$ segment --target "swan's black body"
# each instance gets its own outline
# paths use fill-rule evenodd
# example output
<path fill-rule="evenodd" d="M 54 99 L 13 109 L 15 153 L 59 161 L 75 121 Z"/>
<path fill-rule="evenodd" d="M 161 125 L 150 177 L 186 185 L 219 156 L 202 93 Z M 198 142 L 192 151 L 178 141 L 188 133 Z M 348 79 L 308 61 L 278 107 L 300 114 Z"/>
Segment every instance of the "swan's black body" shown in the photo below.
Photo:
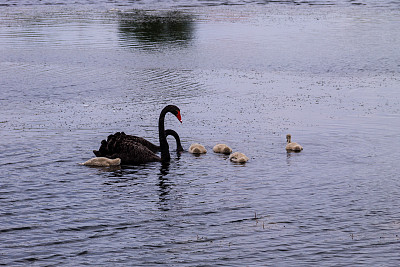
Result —
<path fill-rule="evenodd" d="M 178 134 L 172 130 L 164 130 L 164 120 L 166 113 L 171 112 L 181 121 L 180 111 L 179 108 L 173 105 L 169 105 L 162 110 L 159 119 L 159 136 L 160 146 L 155 145 L 143 138 L 135 136 L 128 135 L 118 132 L 112 135 L 108 136 L 107 140 L 102 140 L 99 151 L 93 151 L 97 157 L 120 158 L 122 164 L 138 164 L 157 161 L 170 161 L 169 146 L 166 137 L 167 135 L 171 135 L 175 137 L 177 144 L 177 150 L 183 150 L 180 141 Z M 153 153 L 157 151 L 161 151 L 161 158 Z"/>
<path fill-rule="evenodd" d="M 123 132 L 119 133 L 118 131 L 115 135 L 120 135 L 119 138 L 123 138 L 126 140 L 132 141 L 133 142 L 138 143 L 146 147 L 151 151 L 154 153 L 160 151 L 160 147 L 141 137 L 131 135 L 127 135 Z M 180 152 L 184 151 L 183 147 L 182 147 L 179 135 L 173 130 L 172 129 L 168 129 L 166 130 L 165 131 L 165 135 L 168 136 L 172 136 L 175 138 L 176 142 L 176 152 Z M 93 150 L 93 153 L 98 157 L 102 157 L 107 154 L 108 154 L 107 148 L 107 144 L 108 140 L 106 142 L 102 143 L 99 150 Z M 112 138 L 113 135 L 111 135 L 107 138 Z"/>

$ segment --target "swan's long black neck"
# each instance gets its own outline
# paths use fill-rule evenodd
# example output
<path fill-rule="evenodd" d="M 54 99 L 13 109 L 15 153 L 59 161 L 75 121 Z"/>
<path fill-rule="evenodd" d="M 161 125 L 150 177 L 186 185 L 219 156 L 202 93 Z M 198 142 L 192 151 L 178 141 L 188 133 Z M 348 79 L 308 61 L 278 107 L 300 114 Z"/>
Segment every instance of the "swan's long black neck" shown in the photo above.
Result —
<path fill-rule="evenodd" d="M 170 159 L 169 147 L 166 136 L 165 131 L 164 122 L 165 116 L 168 111 L 168 110 L 164 108 L 161 113 L 159 118 L 159 122 L 158 126 L 159 130 L 159 139 L 160 145 L 161 157 L 162 161 L 169 161 Z"/>
<path fill-rule="evenodd" d="M 169 129 L 168 129 L 164 131 L 166 132 L 165 133 L 166 137 L 170 135 L 174 137 L 176 141 L 177 151 L 180 152 L 184 151 L 183 147 L 182 147 L 179 135 L 173 130 Z"/>

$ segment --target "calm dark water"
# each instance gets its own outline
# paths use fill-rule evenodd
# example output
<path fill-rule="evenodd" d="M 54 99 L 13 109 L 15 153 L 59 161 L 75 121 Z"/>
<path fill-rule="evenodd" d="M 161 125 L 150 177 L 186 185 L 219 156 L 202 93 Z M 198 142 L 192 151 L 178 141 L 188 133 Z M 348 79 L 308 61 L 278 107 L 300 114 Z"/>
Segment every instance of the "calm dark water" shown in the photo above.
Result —
<path fill-rule="evenodd" d="M 168 266 L 357 266 L 397 266 L 400 260 L 400 178 L 400 142 L 400 5 L 395 1 L 168 1 L 2 1 L 0 9 L 0 265 L 15 266 L 115 266 L 163 265 Z M 153 163 L 139 166 L 125 166 L 113 168 L 90 168 L 77 164 L 94 156 L 91 151 L 98 148 L 101 140 L 117 130 L 145 137 L 157 144 L 159 111 L 170 102 L 181 107 L 183 121 L 182 125 L 171 115 L 166 116 L 166 127 L 178 131 L 186 149 L 195 141 L 205 145 L 209 152 L 197 157 L 187 153 L 179 155 L 173 152 L 170 164 Z M 212 153 L 212 146 L 222 142 L 247 155 L 251 160 L 244 165 L 232 164 L 226 157 Z M 287 132 L 305 148 L 301 153 L 287 154 L 284 148 Z"/>

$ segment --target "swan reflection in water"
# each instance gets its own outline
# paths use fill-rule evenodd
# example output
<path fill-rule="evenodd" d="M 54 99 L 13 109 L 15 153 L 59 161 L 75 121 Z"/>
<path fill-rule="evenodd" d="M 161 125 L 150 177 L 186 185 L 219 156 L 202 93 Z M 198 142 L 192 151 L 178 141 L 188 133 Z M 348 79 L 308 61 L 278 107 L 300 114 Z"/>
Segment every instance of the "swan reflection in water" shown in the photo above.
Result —
<path fill-rule="evenodd" d="M 170 162 L 163 162 L 161 165 L 160 172 L 158 176 L 159 196 L 159 201 L 160 209 L 164 211 L 169 210 L 167 203 L 168 199 L 168 196 L 171 190 L 171 184 L 167 176 L 169 173 Z"/>
<path fill-rule="evenodd" d="M 100 171 L 101 174 L 106 174 L 108 178 L 104 183 L 106 185 L 118 188 L 125 188 L 134 187 L 143 184 L 144 180 L 148 180 L 150 176 L 155 175 L 158 177 L 154 194 L 158 194 L 159 199 L 158 204 L 158 209 L 162 211 L 170 211 L 173 205 L 171 202 L 177 197 L 171 196 L 171 192 L 175 185 L 174 180 L 175 182 L 174 176 L 171 175 L 170 169 L 179 166 L 177 163 L 181 156 L 182 151 L 176 151 L 176 156 L 171 155 L 173 159 L 172 163 L 168 162 L 154 163 L 150 163 L 138 165 L 127 165 L 96 168 Z M 142 176 L 142 180 L 138 178 Z M 157 173 L 157 167 L 159 170 Z"/>
<path fill-rule="evenodd" d="M 170 162 L 162 162 L 160 168 L 159 175 L 158 173 L 159 201 L 159 209 L 163 211 L 167 211 L 171 209 L 171 199 L 172 201 L 170 194 L 175 184 L 173 181 L 175 181 L 174 176 L 171 176 L 170 169 L 171 167 L 175 168 L 174 169 L 180 165 L 176 164 L 179 160 L 183 151 L 177 150 L 175 159 L 172 164 L 172 166 Z M 173 199 L 177 199 L 174 196 Z"/>

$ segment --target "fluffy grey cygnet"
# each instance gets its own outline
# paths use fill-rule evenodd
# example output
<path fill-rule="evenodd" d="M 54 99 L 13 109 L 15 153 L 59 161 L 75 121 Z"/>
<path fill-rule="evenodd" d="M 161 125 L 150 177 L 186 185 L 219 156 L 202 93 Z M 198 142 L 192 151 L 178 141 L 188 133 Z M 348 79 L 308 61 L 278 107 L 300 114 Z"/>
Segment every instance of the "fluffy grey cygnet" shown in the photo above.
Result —
<path fill-rule="evenodd" d="M 202 145 L 197 143 L 192 144 L 189 148 L 189 152 L 193 154 L 203 154 L 207 152 L 206 148 Z"/>
<path fill-rule="evenodd" d="M 105 167 L 112 166 L 116 166 L 121 164 L 121 158 L 111 159 L 104 157 L 96 157 L 91 159 L 83 163 L 81 163 L 81 165 L 90 166 L 98 166 Z"/>
<path fill-rule="evenodd" d="M 293 151 L 294 152 L 301 152 L 299 151 L 303 150 L 303 147 L 302 146 L 295 142 L 291 142 L 291 136 L 292 135 L 288 134 L 286 136 L 287 141 L 286 150 L 289 152 Z"/>
<path fill-rule="evenodd" d="M 232 162 L 239 163 L 244 163 L 248 161 L 249 159 L 246 155 L 240 152 L 236 152 L 232 154 L 231 154 L 229 158 Z"/>
<path fill-rule="evenodd" d="M 217 153 L 227 154 L 228 155 L 232 153 L 232 149 L 230 147 L 225 144 L 218 144 L 214 146 L 213 149 L 214 152 Z"/>

